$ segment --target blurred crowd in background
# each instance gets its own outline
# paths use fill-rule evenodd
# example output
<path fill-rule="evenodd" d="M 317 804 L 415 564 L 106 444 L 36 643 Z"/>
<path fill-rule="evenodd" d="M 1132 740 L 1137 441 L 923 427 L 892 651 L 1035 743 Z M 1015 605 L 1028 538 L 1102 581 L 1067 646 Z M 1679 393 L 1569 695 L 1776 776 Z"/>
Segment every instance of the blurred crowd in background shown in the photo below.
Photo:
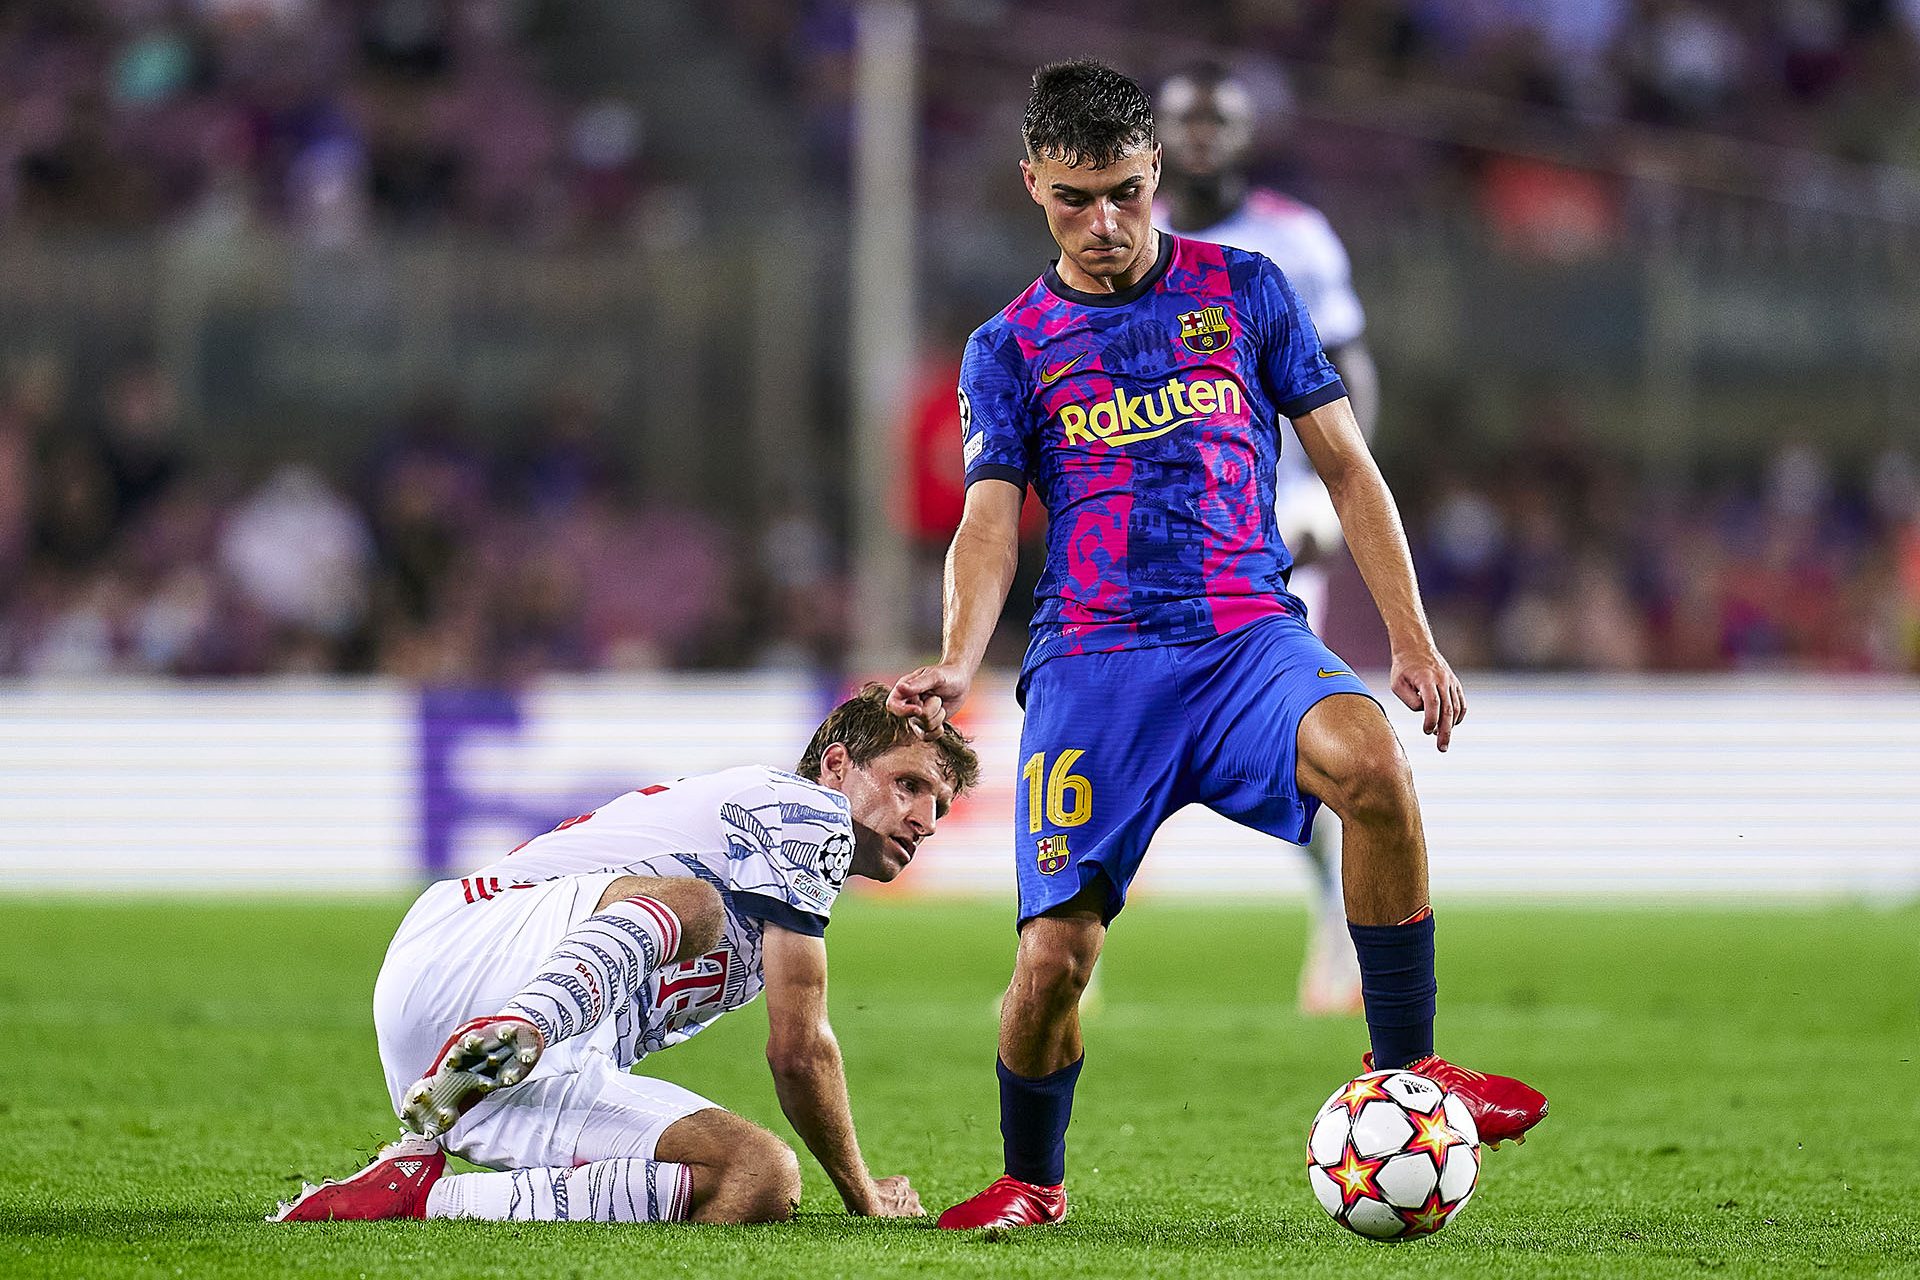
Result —
<path fill-rule="evenodd" d="M 830 663 L 846 651 L 844 569 L 821 523 L 796 508 L 750 539 L 688 506 L 639 500 L 612 423 L 582 399 L 558 393 L 511 441 L 483 443 L 448 401 L 400 406 L 373 451 L 345 471 L 291 458 L 242 470 L 197 465 L 180 440 L 173 390 L 153 363 L 131 361 L 93 397 L 68 384 L 53 364 L 17 372 L 0 401 L 0 674 L 38 676 L 377 672 L 438 683 L 520 679 L 540 672 Z M 1888 452 L 1863 473 L 1836 474 L 1811 439 L 1782 448 L 1759 475 L 1646 476 L 1592 446 L 1573 402 L 1546 397 L 1513 448 L 1480 457 L 1446 448 L 1446 424 L 1436 422 L 1436 466 L 1391 478 L 1407 512 L 1429 606 L 1446 652 L 1464 669 L 1920 671 L 1920 477 L 1911 454 Z M 949 498 L 935 496 L 918 514 L 923 535 L 956 516 Z M 1017 658 L 1019 630 L 1006 627 L 999 656 Z"/>
<path fill-rule="evenodd" d="M 558 384 L 507 428 L 472 421 L 458 385 L 395 400 L 348 454 L 249 442 L 242 466 L 187 414 L 165 361 L 122 353 L 99 378 L 48 348 L 0 366 L 0 676 L 373 672 L 446 683 L 516 680 L 541 672 L 838 663 L 849 650 L 846 521 L 795 501 L 741 526 L 703 496 L 647 483 L 617 408 Z M 1827 156 L 1853 167 L 1846 198 L 1900 203 L 1920 181 L 1920 0 L 1589 0 L 1585 3 L 1263 0 L 1186 4 L 935 0 L 926 5 L 928 201 L 1020 202 L 1008 164 L 1035 33 L 1087 25 L 1167 35 L 1169 68 L 1205 44 L 1236 50 L 1269 125 L 1259 175 L 1315 198 L 1327 189 L 1416 209 L 1452 192 L 1508 229 L 1545 201 L 1556 238 L 1620 234 L 1622 179 L 1661 168 L 1817 198 Z M 486 235 L 528 245 L 628 232 L 653 180 L 640 112 L 628 101 L 573 92 L 540 52 L 556 7 L 527 0 L 16 0 L 0 12 L 0 236 L 59 237 L 253 219 L 329 245 L 377 232 Z M 1439 405 L 1397 408 L 1404 440 L 1381 442 L 1443 647 L 1462 669 L 1920 671 L 1920 490 L 1912 448 L 1830 454 L 1816 422 L 1753 462 L 1652 465 L 1616 453 L 1586 419 L 1578 389 L 1546 380 L 1498 445 Z M 795 115 L 822 176 L 845 175 L 853 21 L 848 3 L 725 0 L 700 14 Z M 902 407 L 903 511 L 923 570 L 910 611 L 919 645 L 937 644 L 939 550 L 958 513 L 959 442 L 948 377 L 930 409 Z M 1032 554 L 995 655 L 1017 661 Z M 1315 128 L 1286 125 L 1310 95 Z"/>
<path fill-rule="evenodd" d="M 1615 671 L 1809 670 L 1831 672 L 1920 671 L 1920 475 L 1911 452 L 1890 448 L 1864 466 L 1839 472 L 1819 447 L 1817 427 L 1778 448 L 1757 472 L 1650 473 L 1592 446 L 1575 401 L 1550 395 L 1531 407 L 1522 439 L 1499 453 L 1451 453 L 1441 432 L 1434 455 L 1448 459 L 1419 473 L 1392 477 L 1409 520 L 1421 582 L 1444 651 L 1461 668 Z"/>
<path fill-rule="evenodd" d="M 112 0 L 9 0 L 0 17 L 0 224 L 65 234 L 135 229 L 162 223 L 266 220 L 327 243 L 350 239 L 377 225 L 425 231 L 457 228 L 543 241 L 624 223 L 643 187 L 641 116 L 622 99 L 578 100 L 551 85 L 537 55 L 543 6 L 500 0 Z"/>
<path fill-rule="evenodd" d="M 1009 164 L 1034 48 L 1079 44 L 1146 77 L 1163 76 L 1200 56 L 1226 56 L 1257 105 L 1256 175 L 1348 216 L 1393 220 L 1462 212 L 1499 232 L 1508 243 L 1563 257 L 1615 242 L 1638 226 L 1685 218 L 1690 187 L 1816 207 L 1920 212 L 1920 2 L 1905 0 L 1207 0 L 1172 5 L 1146 0 L 933 0 L 925 6 L 928 181 L 943 202 L 970 209 L 1018 201 L 1018 188 L 973 180 Z M 840 173 L 852 116 L 851 4 L 722 0 L 721 18 L 770 82 L 801 105 L 818 169 Z"/>
<path fill-rule="evenodd" d="M 1494 219 L 1542 202 L 1605 231 L 1624 196 L 1603 174 L 1661 174 L 1761 188 L 1774 197 L 1920 202 L 1920 0 L 1580 0 L 1471 0 L 1218 0 L 1170 5 L 1139 0 L 932 0 L 925 6 L 928 180 L 978 199 L 1004 198 L 1001 186 L 970 182 L 976 163 L 1005 163 L 1035 45 L 1074 28 L 1150 37 L 1164 64 L 1133 69 L 1159 75 L 1202 50 L 1230 49 L 1260 108 L 1267 176 L 1308 188 L 1352 188 L 1415 210 L 1445 202 L 1465 183 Z M 650 178 L 643 117 L 629 99 L 573 93 L 543 59 L 543 38 L 568 18 L 552 0 L 16 0 L 0 9 L 0 223 L 64 231 L 137 227 L 181 219 L 269 218 L 324 239 L 354 235 L 371 222 L 421 230 L 462 226 L 539 242 L 627 227 Z M 792 104 L 820 172 L 844 175 L 852 114 L 853 0 L 720 0 L 709 16 L 781 101 Z M 1821 156 L 1873 167 L 1884 190 L 1821 191 L 1833 179 Z M 1353 125 L 1365 127 L 1370 145 L 1353 146 Z M 1539 165 L 1552 157 L 1591 171 Z M 1726 149 L 1727 137 L 1764 146 Z"/>
<path fill-rule="evenodd" d="M 132 361 L 108 379 L 97 399 L 70 385 L 52 363 L 18 374 L 0 401 L 0 674 L 49 676 L 118 673 L 213 675 L 373 671 L 434 682 L 513 680 L 544 671 L 643 669 L 808 660 L 808 653 L 784 653 L 757 614 L 778 607 L 777 593 L 757 592 L 734 536 L 696 509 L 633 501 L 630 474 L 607 424 L 586 401 L 560 393 L 509 442 L 481 445 L 452 403 L 426 399 L 397 409 L 372 452 L 342 469 L 291 457 L 245 467 L 203 465 L 181 441 L 175 391 L 152 362 Z"/>

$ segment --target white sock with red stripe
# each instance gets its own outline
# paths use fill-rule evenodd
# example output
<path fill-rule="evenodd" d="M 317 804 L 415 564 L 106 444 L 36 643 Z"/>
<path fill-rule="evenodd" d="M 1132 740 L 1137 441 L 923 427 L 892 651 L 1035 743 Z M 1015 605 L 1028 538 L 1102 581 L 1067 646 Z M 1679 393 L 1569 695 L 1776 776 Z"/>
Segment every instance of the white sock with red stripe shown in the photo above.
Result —
<path fill-rule="evenodd" d="M 447 1175 L 435 1182 L 427 1196 L 426 1218 L 463 1218 L 496 1221 L 564 1221 L 645 1222 L 685 1220 L 691 1208 L 691 1177 L 689 1165 L 636 1158 L 615 1158 L 588 1163 L 572 1169 L 548 1168 Z"/>
<path fill-rule="evenodd" d="M 676 915 L 656 898 L 636 896 L 607 905 L 578 925 L 564 937 L 530 983 L 505 1006 L 501 1013 L 525 1018 L 539 1029 L 548 1047 L 596 1027 L 609 1013 L 624 1014 L 651 972 L 671 959 L 680 946 L 681 925 Z"/>

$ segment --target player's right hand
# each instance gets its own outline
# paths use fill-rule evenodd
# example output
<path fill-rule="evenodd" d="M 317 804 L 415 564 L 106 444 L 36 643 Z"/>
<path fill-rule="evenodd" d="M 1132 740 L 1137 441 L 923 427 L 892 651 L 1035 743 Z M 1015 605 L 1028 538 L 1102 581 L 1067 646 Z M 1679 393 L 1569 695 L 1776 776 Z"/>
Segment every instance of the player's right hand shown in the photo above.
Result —
<path fill-rule="evenodd" d="M 972 673 L 958 664 L 947 663 L 920 667 L 899 679 L 889 694 L 888 709 L 894 714 L 915 719 L 927 734 L 937 733 L 970 692 Z"/>
<path fill-rule="evenodd" d="M 926 1216 L 918 1195 L 905 1176 L 891 1176 L 875 1180 L 873 1184 L 872 1205 L 868 1216 L 892 1218 Z"/>
<path fill-rule="evenodd" d="M 1466 701 L 1460 681 L 1437 649 L 1429 643 L 1404 653 L 1397 650 L 1393 653 L 1390 686 L 1408 709 L 1423 712 L 1423 733 L 1436 738 L 1436 744 L 1441 753 L 1448 750 L 1453 728 L 1466 717 Z"/>

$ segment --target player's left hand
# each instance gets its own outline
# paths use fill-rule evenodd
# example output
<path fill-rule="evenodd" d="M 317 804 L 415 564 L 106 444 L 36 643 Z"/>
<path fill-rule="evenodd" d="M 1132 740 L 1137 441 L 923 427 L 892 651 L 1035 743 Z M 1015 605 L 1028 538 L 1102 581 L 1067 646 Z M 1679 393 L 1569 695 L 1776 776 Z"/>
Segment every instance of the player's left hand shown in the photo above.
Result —
<path fill-rule="evenodd" d="M 1464 719 L 1466 708 L 1463 687 L 1450 666 L 1433 645 L 1427 644 L 1415 650 L 1393 652 L 1390 686 L 1395 694 L 1410 709 L 1423 712 L 1423 733 L 1436 737 L 1436 746 L 1442 753 L 1448 749 L 1453 727 Z"/>
<path fill-rule="evenodd" d="M 926 1216 L 918 1194 L 910 1185 L 907 1177 L 898 1175 L 876 1179 L 873 1183 L 872 1208 L 868 1216 L 883 1217 L 915 1217 Z"/>

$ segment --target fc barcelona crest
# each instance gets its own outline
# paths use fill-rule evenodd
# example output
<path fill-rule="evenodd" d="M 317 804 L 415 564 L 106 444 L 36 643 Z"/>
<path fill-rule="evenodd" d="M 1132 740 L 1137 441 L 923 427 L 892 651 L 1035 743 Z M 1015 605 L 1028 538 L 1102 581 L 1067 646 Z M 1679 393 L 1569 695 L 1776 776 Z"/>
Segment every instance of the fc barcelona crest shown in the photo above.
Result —
<path fill-rule="evenodd" d="M 1041 873 L 1047 875 L 1056 874 L 1067 866 L 1069 861 L 1068 840 L 1066 834 L 1041 837 L 1037 840 L 1038 867 Z"/>
<path fill-rule="evenodd" d="M 1212 306 L 1181 314 L 1178 318 L 1181 342 L 1191 352 L 1202 355 L 1214 353 L 1226 347 L 1232 339 L 1225 306 Z"/>

